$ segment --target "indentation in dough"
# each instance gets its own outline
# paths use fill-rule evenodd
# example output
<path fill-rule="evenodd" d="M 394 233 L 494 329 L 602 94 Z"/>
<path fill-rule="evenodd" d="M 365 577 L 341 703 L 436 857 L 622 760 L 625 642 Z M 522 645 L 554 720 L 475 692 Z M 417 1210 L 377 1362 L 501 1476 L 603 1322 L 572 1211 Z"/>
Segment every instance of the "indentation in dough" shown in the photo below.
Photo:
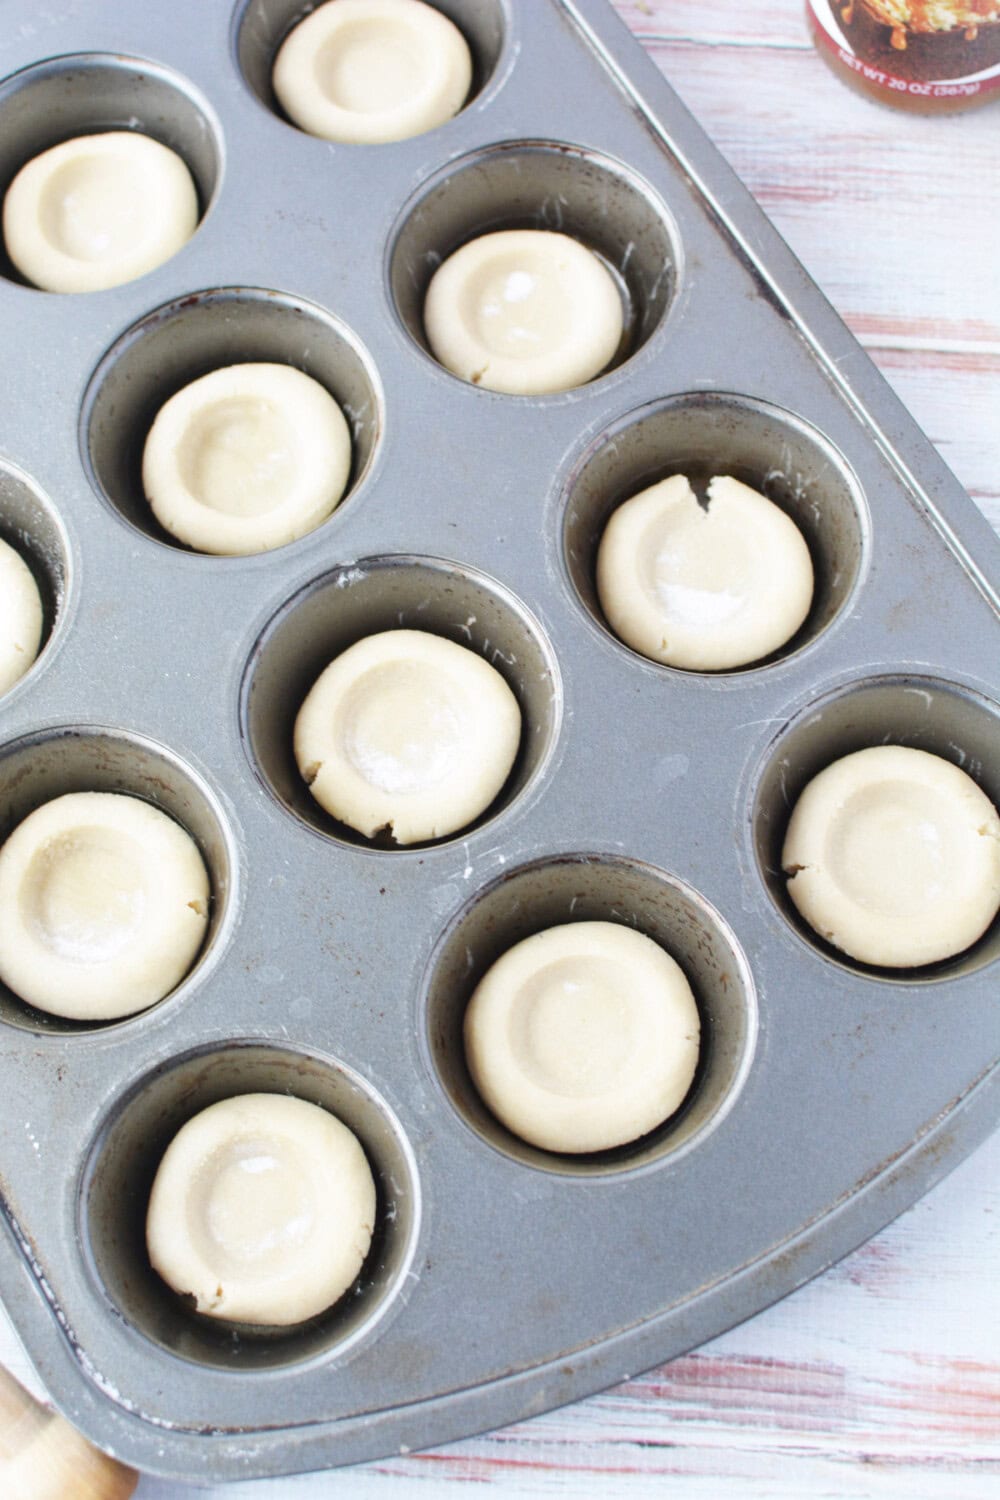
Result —
<path fill-rule="evenodd" d="M 129 251 L 146 235 L 145 219 L 148 212 L 148 178 L 135 160 L 123 153 L 112 156 L 80 154 L 51 175 L 42 194 L 39 210 L 41 229 L 51 243 L 65 255 L 84 262 L 100 262 Z"/>
<path fill-rule="evenodd" d="M 223 1283 L 227 1274 L 251 1272 L 258 1277 L 280 1273 L 284 1259 L 300 1251 L 314 1227 L 317 1209 L 313 1187 L 292 1149 L 279 1139 L 243 1139 L 227 1142 L 206 1159 L 202 1171 L 194 1178 L 186 1205 L 190 1235 L 206 1261 L 218 1267 Z"/>
<path fill-rule="evenodd" d="M 466 284 L 462 308 L 471 333 L 493 355 L 508 358 L 533 357 L 540 347 L 557 345 L 565 341 L 571 330 L 574 308 L 567 288 L 558 279 L 559 270 L 569 275 L 567 268 L 559 264 L 546 264 L 544 256 L 511 249 L 497 254 L 479 268 Z"/>
<path fill-rule="evenodd" d="M 363 114 L 385 112 L 419 96 L 425 86 L 425 75 L 414 38 L 385 18 L 357 20 L 343 29 L 317 52 L 314 67 L 316 80 L 323 93 L 340 109 Z"/>
<path fill-rule="evenodd" d="M 948 801 L 929 787 L 888 781 L 867 784 L 845 800 L 827 839 L 824 864 L 850 900 L 872 912 L 919 921 L 925 913 L 936 911 L 964 861 L 967 831 L 953 822 Z"/>
<path fill-rule="evenodd" d="M 621 966 L 589 954 L 586 958 L 564 958 L 536 972 L 521 989 L 510 1015 L 510 1045 L 524 1072 L 541 1087 L 564 1096 L 597 1096 L 616 1090 L 634 1055 L 637 1042 Z"/>
<path fill-rule="evenodd" d="M 203 505 L 231 516 L 260 516 L 281 505 L 295 481 L 299 457 L 295 450 L 295 433 L 280 408 L 268 400 L 247 396 L 220 400 L 200 411 L 185 431 L 178 449 L 178 466 L 182 479 L 194 497 Z"/>
<path fill-rule="evenodd" d="M 401 661 L 375 667 L 355 682 L 341 707 L 341 729 L 345 756 L 362 777 L 381 792 L 411 794 L 437 786 L 450 776 L 469 732 L 465 706 L 440 672 L 423 663 Z"/>
<path fill-rule="evenodd" d="M 142 924 L 148 899 L 139 850 L 127 835 L 98 828 L 83 827 L 49 841 L 35 853 L 22 881 L 20 896 L 25 921 L 31 925 L 39 940 L 60 958 L 86 964 L 106 963 L 129 945 Z"/>

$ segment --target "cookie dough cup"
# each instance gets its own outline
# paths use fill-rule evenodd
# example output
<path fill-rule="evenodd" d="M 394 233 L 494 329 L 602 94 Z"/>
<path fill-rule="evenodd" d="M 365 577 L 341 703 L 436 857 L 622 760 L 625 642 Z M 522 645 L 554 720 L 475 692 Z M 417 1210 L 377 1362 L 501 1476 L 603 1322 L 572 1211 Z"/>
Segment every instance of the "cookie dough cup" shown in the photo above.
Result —
<path fill-rule="evenodd" d="M 570 236 L 550 231 L 506 230 L 480 236 L 456 251 L 433 273 L 424 305 L 425 330 L 432 353 L 442 365 L 466 381 L 498 392 L 523 395 L 555 393 L 587 383 L 610 363 L 620 347 L 624 325 L 621 295 L 610 273 L 594 253 Z"/>
<path fill-rule="evenodd" d="M 244 555 L 263 552 L 289 543 L 316 528 L 331 514 L 344 494 L 351 468 L 351 435 L 342 410 L 322 385 L 299 370 L 276 363 L 249 363 L 220 368 L 188 384 L 168 400 L 159 411 L 145 442 L 142 467 L 143 485 L 152 510 L 166 531 L 195 550 L 211 554 Z"/>
<path fill-rule="evenodd" d="M 916 967 L 948 959 L 970 947 L 989 927 L 1000 908 L 1000 817 L 987 797 L 964 771 L 934 754 L 903 746 L 880 746 L 853 753 L 831 764 L 808 784 L 794 808 L 781 856 L 791 900 L 812 928 L 827 941 L 862 963 L 893 968 Z"/>
<path fill-rule="evenodd" d="M 16 269 L 31 283 L 47 292 L 84 293 L 115 287 L 148 273 L 173 256 L 190 238 L 199 222 L 197 193 L 190 173 L 181 156 L 149 137 L 132 131 L 115 131 L 70 139 L 36 156 L 19 171 L 7 191 L 3 206 L 3 235 L 8 254 Z"/>
<path fill-rule="evenodd" d="M 20 679 L 37 658 L 43 627 L 43 610 L 38 587 L 30 570 L 18 552 L 0 538 L 0 694 L 4 693 Z"/>
<path fill-rule="evenodd" d="M 676 961 L 649 937 L 615 923 L 587 921 L 550 928 L 515 945 L 493 964 L 475 989 L 464 1020 L 465 1051 L 471 1077 L 485 1104 L 516 1136 L 540 1148 L 559 1153 L 590 1153 L 622 1146 L 650 1132 L 677 1111 L 691 1087 L 699 1057 L 700 1021 L 691 987 Z"/>
<path fill-rule="evenodd" d="M 0 850 L 0 977 L 18 997 L 40 1010 L 76 1021 L 107 1021 L 142 1011 L 172 991 L 192 966 L 206 936 L 210 891 L 209 880 L 200 852 L 191 837 L 168 816 L 140 799 L 116 793 L 70 793 L 42 805 L 20 823 Z"/>
<path fill-rule="evenodd" d="M 177 1133 L 162 1159 L 152 1186 L 146 1225 L 147 1250 L 154 1269 L 177 1292 L 194 1298 L 196 1310 L 205 1316 L 259 1325 L 288 1326 L 310 1319 L 335 1303 L 357 1278 L 371 1243 L 376 1209 L 376 1192 L 372 1173 L 359 1141 L 345 1125 L 317 1105 L 284 1094 L 256 1093 L 227 1098 L 199 1112 Z"/>
<path fill-rule="evenodd" d="M 438 10 L 417 0 L 328 0 L 292 30 L 278 52 L 271 79 L 276 97 L 289 118 L 305 132 L 331 141 L 362 144 L 382 144 L 409 138 L 431 130 L 457 114 L 467 99 L 473 78 L 470 49 L 458 28 Z"/>
<path fill-rule="evenodd" d="M 622 504 L 612 515 L 598 549 L 597 586 L 602 609 L 614 633 L 636 651 L 654 661 L 687 670 L 722 671 L 749 665 L 780 649 L 796 634 L 808 615 L 813 601 L 814 577 L 810 553 L 800 531 L 782 510 L 756 491 L 731 477 L 715 477 L 708 486 L 708 507 L 701 506 L 687 478 L 678 474 L 654 485 Z"/>
<path fill-rule="evenodd" d="M 300 708 L 294 731 L 294 751 L 299 770 L 319 804 L 334 817 L 369 839 L 387 828 L 397 844 L 404 845 L 444 837 L 472 823 L 491 805 L 507 780 L 518 751 L 522 718 L 516 698 L 498 671 L 471 650 L 428 632 L 400 629 L 369 636 L 342 652 L 320 676 Z"/>

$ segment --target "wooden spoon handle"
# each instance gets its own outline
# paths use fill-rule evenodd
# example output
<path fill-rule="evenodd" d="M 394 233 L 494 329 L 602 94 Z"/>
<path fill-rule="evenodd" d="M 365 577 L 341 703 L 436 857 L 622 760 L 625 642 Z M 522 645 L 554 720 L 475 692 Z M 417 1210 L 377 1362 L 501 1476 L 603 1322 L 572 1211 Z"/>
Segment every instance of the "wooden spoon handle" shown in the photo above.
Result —
<path fill-rule="evenodd" d="M 139 1477 L 136 1472 L 94 1448 L 61 1417 L 40 1405 L 0 1366 L 0 1495 L 5 1500 L 126 1500 L 133 1493 Z"/>

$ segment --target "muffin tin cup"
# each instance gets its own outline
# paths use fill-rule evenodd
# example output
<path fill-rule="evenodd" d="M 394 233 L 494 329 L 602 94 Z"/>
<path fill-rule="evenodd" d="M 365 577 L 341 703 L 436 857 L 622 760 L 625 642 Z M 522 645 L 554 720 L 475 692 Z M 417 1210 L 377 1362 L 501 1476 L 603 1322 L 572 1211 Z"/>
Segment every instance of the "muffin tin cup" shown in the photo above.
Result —
<path fill-rule="evenodd" d="M 296 1050 L 237 1038 L 222 1048 L 209 1046 L 171 1061 L 140 1081 L 118 1102 L 99 1128 L 84 1168 L 78 1194 L 79 1236 L 90 1271 L 117 1316 L 170 1355 L 200 1367 L 263 1372 L 345 1357 L 391 1310 L 403 1289 L 419 1233 L 422 1200 L 412 1150 L 387 1106 L 358 1075 L 340 1063 Z M 356 1281 L 332 1307 L 301 1324 L 286 1328 L 261 1327 L 199 1316 L 185 1297 L 172 1291 L 151 1267 L 145 1243 L 145 1207 L 163 1153 L 183 1124 L 213 1103 L 245 1093 L 272 1093 L 299 1098 L 329 1111 L 356 1135 L 365 1151 L 376 1185 L 376 1217 L 371 1247 Z"/>
<path fill-rule="evenodd" d="M 0 176 L 65 135 L 116 126 L 144 130 L 180 151 L 194 171 L 207 223 L 155 276 L 94 296 L 47 297 L 0 276 L 8 377 L 0 394 L 0 530 L 24 549 L 46 592 L 50 638 L 37 667 L 0 702 L 0 834 L 47 797 L 90 788 L 144 796 L 187 827 L 205 854 L 215 897 L 208 944 L 184 983 L 152 1011 L 89 1032 L 39 1016 L 1 995 L 0 1291 L 56 1399 L 91 1437 L 142 1468 L 204 1483 L 292 1472 L 445 1441 L 575 1397 L 688 1348 L 798 1285 L 908 1204 L 997 1122 L 995 932 L 941 971 L 908 976 L 862 971 L 806 934 L 787 903 L 778 861 L 792 794 L 836 754 L 887 737 L 941 751 L 995 796 L 998 551 L 950 476 L 670 91 L 598 0 L 440 0 L 471 41 L 478 72 L 467 108 L 428 135 L 380 147 L 336 146 L 296 131 L 273 113 L 269 61 L 298 10 L 282 0 L 68 8 L 41 34 L 28 0 L 12 0 L 0 44 Z M 380 1236 L 355 1294 L 309 1325 L 283 1333 L 207 1325 L 153 1276 L 142 1243 L 145 1197 L 166 1139 L 203 1104 L 252 1087 L 325 1102 L 360 1134 L 380 1182 Z M 465 1069 L 460 1020 L 478 974 L 511 943 L 549 924 L 591 917 L 632 924 L 674 953 L 695 990 L 705 1037 L 701 1065 L 684 1106 L 649 1137 L 601 1157 L 569 1160 L 519 1144 L 482 1109 Z M 296 770 L 291 731 L 302 700 L 330 659 L 366 634 L 402 626 L 436 631 L 494 664 L 519 700 L 525 733 L 508 785 L 476 824 L 430 846 L 371 846 L 323 814 Z M 685 673 L 644 660 L 612 638 L 597 607 L 593 558 L 607 515 L 640 487 L 676 472 L 730 472 L 767 492 L 804 530 L 819 583 L 812 615 L 784 651 L 739 673 Z M 141 491 L 141 447 L 158 408 L 177 388 L 224 363 L 273 359 L 308 371 L 345 407 L 355 442 L 350 490 L 328 521 L 295 543 L 252 558 L 197 557 L 158 531 Z M 512 397 L 463 384 L 430 358 L 421 299 L 440 259 L 477 234 L 518 225 L 578 234 L 617 276 L 630 331 L 610 372 L 559 396 Z"/>
<path fill-rule="evenodd" d="M 576 854 L 541 860 L 506 873 L 472 898 L 440 939 L 422 989 L 420 1022 L 428 1061 L 456 1113 L 490 1146 L 522 1164 L 572 1177 L 588 1178 L 639 1170 L 693 1149 L 729 1112 L 751 1065 L 757 1030 L 756 994 L 750 968 L 732 932 L 714 909 L 685 884 L 643 863 L 618 857 Z M 639 1140 L 606 1152 L 562 1155 L 542 1150 L 516 1137 L 488 1111 L 469 1077 L 462 1036 L 464 1015 L 474 989 L 491 965 L 515 944 L 545 929 L 579 921 L 614 922 L 632 927 L 657 943 L 678 962 L 694 992 L 701 1022 L 700 1058 L 694 1081 L 681 1107 L 659 1127 Z"/>
<path fill-rule="evenodd" d="M 561 719 L 560 678 L 555 658 L 540 626 L 518 600 L 495 581 L 470 568 L 432 558 L 399 556 L 361 559 L 309 583 L 273 617 L 254 648 L 242 685 L 241 722 L 244 744 L 257 775 L 285 809 L 311 829 L 354 846 L 403 854 L 389 839 L 378 845 L 333 818 L 314 800 L 294 760 L 293 743 L 294 720 L 313 684 L 334 658 L 364 637 L 399 628 L 427 631 L 478 653 L 502 675 L 517 698 L 522 717 L 521 743 L 515 763 L 498 797 L 479 819 L 441 843 L 465 839 L 513 805 L 541 775 L 554 750 Z"/>
<path fill-rule="evenodd" d="M 681 259 L 677 231 L 666 205 L 646 183 L 622 164 L 586 148 L 560 141 L 526 140 L 499 143 L 453 163 L 425 182 L 403 211 L 390 241 L 386 279 L 398 318 L 417 346 L 432 359 L 423 322 L 423 303 L 431 277 L 440 264 L 468 241 L 501 230 L 528 229 L 558 232 L 574 238 L 597 254 L 617 284 L 623 307 L 623 334 L 617 354 L 595 380 L 622 364 L 653 336 L 667 315 L 677 289 Z M 517 401 L 538 401 L 538 397 L 505 397 Z"/>
<path fill-rule="evenodd" d="M 839 686 L 809 702 L 790 718 L 771 746 L 753 784 L 750 821 L 754 857 L 760 877 L 772 901 L 790 925 L 817 953 L 853 972 L 884 983 L 914 985 L 965 978 L 994 963 L 1000 953 L 1000 916 L 973 946 L 957 956 L 932 965 L 903 970 L 861 964 L 825 941 L 799 914 L 787 893 L 787 877 L 782 870 L 781 851 L 791 812 L 803 790 L 820 771 L 845 756 L 873 746 L 899 745 L 926 751 L 958 766 L 1000 807 L 1000 705 L 973 688 L 914 672 L 873 677 Z"/>
<path fill-rule="evenodd" d="M 64 526 L 50 503 L 26 473 L 0 458 L 0 538 L 16 551 L 28 566 L 38 587 L 43 613 L 42 635 L 37 660 L 8 692 L 17 691 L 35 675 L 47 661 L 50 646 L 54 645 L 67 610 L 71 590 L 70 545 Z M 0 696 L 0 706 L 7 695 Z"/>
<path fill-rule="evenodd" d="M 223 155 L 221 127 L 210 105 L 186 80 L 169 69 L 147 60 L 97 52 L 54 57 L 9 75 L 0 84 L 0 198 L 20 169 L 36 156 L 62 142 L 77 136 L 132 129 L 147 135 L 176 152 L 189 168 L 198 192 L 201 218 L 210 210 L 221 182 Z M 0 243 L 0 276 L 24 284 Z"/>
<path fill-rule="evenodd" d="M 233 48 L 242 74 L 251 91 L 263 105 L 280 119 L 289 123 L 275 95 L 272 83 L 273 64 L 278 51 L 290 31 L 318 7 L 318 0 L 245 0 L 237 9 L 233 27 Z M 473 76 L 465 108 L 498 85 L 502 77 L 505 54 L 508 50 L 512 18 L 507 0 L 433 0 L 433 6 L 458 27 L 469 46 L 473 65 Z"/>
<path fill-rule="evenodd" d="M 163 403 L 187 384 L 217 369 L 246 362 L 271 362 L 296 367 L 320 383 L 342 408 L 351 429 L 352 463 L 345 491 L 330 519 L 338 516 L 373 466 L 384 421 L 381 389 L 372 362 L 354 334 L 325 309 L 286 294 L 255 288 L 218 288 L 190 294 L 152 312 L 118 338 L 96 369 L 84 397 L 80 423 L 80 443 L 84 463 L 96 491 L 123 519 L 153 540 L 184 547 L 160 526 L 145 495 L 142 479 L 143 444 Z"/>
<path fill-rule="evenodd" d="M 171 816 L 197 843 L 209 875 L 211 903 L 205 940 L 192 966 L 180 984 L 155 1007 L 180 1004 L 218 965 L 235 921 L 239 859 L 226 816 L 206 782 L 169 750 L 141 736 L 107 728 L 78 725 L 52 728 L 0 746 L 0 845 L 30 813 L 58 796 L 80 792 L 114 792 L 138 797 Z M 0 1024 L 30 1031 L 72 1035 L 128 1025 L 152 1007 L 133 1016 L 104 1022 L 75 1022 L 39 1011 L 0 983 Z"/>
<path fill-rule="evenodd" d="M 808 422 L 757 398 L 716 391 L 674 395 L 624 416 L 594 439 L 574 465 L 564 489 L 563 561 L 569 580 L 590 618 L 610 635 L 596 589 L 596 554 L 605 528 L 617 506 L 652 485 L 678 473 L 688 478 L 701 503 L 705 503 L 708 482 L 716 476 L 732 476 L 763 494 L 793 520 L 808 544 L 814 570 L 815 591 L 810 613 L 794 637 L 771 656 L 738 669 L 748 673 L 788 657 L 819 639 L 850 606 L 863 579 L 870 553 L 870 526 L 867 508 L 857 480 L 841 454 Z"/>

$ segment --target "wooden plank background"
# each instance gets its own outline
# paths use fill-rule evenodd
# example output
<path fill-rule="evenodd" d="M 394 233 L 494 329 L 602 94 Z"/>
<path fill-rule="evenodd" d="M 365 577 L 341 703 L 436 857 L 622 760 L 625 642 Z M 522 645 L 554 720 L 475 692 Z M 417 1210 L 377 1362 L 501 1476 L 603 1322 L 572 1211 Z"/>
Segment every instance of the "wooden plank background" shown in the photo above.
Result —
<path fill-rule="evenodd" d="M 997 1288 L 1000 1139 L 996 1137 L 915 1208 L 825 1276 L 709 1346 L 587 1402 L 445 1449 L 326 1475 L 204 1491 L 145 1478 L 139 1500 L 191 1500 L 206 1493 L 227 1500 L 462 1500 L 487 1493 L 500 1499 L 669 1496 L 684 1500 L 877 1497 L 881 1500 L 991 1500 L 1000 1490 L 1000 1308 Z M 744 0 L 620 0 L 616 7 L 748 185 L 994 524 L 1000 521 L 1000 106 L 937 120 L 895 114 L 853 94 L 832 76 L 810 46 L 800 0 L 747 5 Z M 30 1382 L 33 1377 L 8 1328 L 0 1323 L 0 1353 Z"/>

